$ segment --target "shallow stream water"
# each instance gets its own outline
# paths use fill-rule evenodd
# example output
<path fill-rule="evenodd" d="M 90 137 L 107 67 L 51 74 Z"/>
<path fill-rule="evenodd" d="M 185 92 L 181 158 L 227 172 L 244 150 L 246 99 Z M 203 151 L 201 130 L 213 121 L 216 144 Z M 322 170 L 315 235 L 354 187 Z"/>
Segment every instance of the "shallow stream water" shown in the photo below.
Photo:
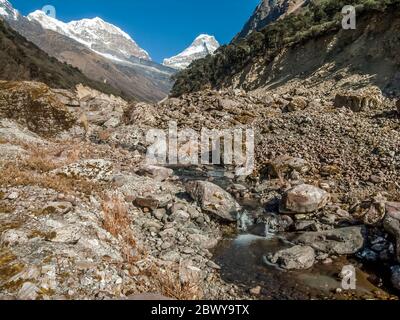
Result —
<path fill-rule="evenodd" d="M 214 260 L 221 268 L 221 278 L 227 282 L 235 284 L 247 291 L 258 286 L 262 288 L 259 296 L 254 298 L 265 299 L 372 299 L 386 299 L 390 296 L 382 289 L 373 284 L 374 274 L 368 274 L 360 268 L 361 264 L 357 260 L 344 257 L 339 257 L 329 264 L 317 263 L 312 269 L 297 271 L 287 271 L 269 263 L 265 258 L 269 254 L 291 246 L 285 234 L 277 234 L 265 233 L 266 225 L 258 225 L 245 232 L 237 230 L 224 235 L 223 239 L 214 250 Z M 207 170 L 202 170 L 190 168 L 180 168 L 175 172 L 183 181 L 192 180 L 210 180 L 224 189 L 232 184 L 231 174 L 225 172 L 223 168 L 214 168 Z M 355 290 L 346 291 L 342 289 L 342 285 L 339 275 L 345 265 L 352 265 L 356 267 L 357 281 Z M 264 208 L 256 201 L 239 201 L 240 204 L 246 208 L 248 214 L 263 212 Z"/>

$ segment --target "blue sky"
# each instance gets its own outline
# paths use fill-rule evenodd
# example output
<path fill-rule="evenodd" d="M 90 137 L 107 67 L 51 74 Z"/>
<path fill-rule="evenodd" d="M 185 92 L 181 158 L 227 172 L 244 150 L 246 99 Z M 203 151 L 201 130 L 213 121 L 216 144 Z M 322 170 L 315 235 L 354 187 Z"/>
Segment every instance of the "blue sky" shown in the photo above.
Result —
<path fill-rule="evenodd" d="M 24 15 L 41 8 L 45 5 L 53 5 L 57 11 L 57 18 L 65 22 L 98 16 L 109 22 L 118 26 L 131 35 L 140 46 L 149 52 L 153 60 L 160 62 L 165 58 L 175 55 L 187 47 L 198 34 L 205 33 L 214 35 L 221 44 L 228 43 L 242 27 L 261 0 L 111 0 L 10 0 L 14 7 Z"/>

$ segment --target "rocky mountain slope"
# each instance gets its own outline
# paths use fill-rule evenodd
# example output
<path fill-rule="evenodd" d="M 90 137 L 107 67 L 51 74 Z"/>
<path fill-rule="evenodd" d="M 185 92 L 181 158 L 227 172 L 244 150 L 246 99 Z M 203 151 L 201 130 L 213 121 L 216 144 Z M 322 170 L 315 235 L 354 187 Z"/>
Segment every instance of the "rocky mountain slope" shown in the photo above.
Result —
<path fill-rule="evenodd" d="M 341 9 L 344 2 L 330 1 L 313 1 L 297 15 L 290 15 L 270 25 L 259 32 L 254 32 L 245 39 L 219 50 L 217 54 L 194 63 L 191 68 L 180 73 L 173 90 L 174 95 L 206 88 L 225 88 L 230 87 L 251 90 L 280 86 L 292 81 L 297 81 L 314 89 L 319 88 L 323 90 L 338 89 L 343 86 L 348 88 L 352 86 L 356 87 L 361 85 L 349 79 L 355 74 L 364 75 L 366 83 L 376 84 L 387 93 L 398 92 L 398 77 L 397 68 L 399 61 L 397 56 L 392 53 L 397 51 L 399 43 L 396 37 L 399 21 L 399 17 L 397 13 L 398 1 L 394 0 L 387 3 L 365 1 L 357 7 L 358 26 L 356 30 L 343 30 L 341 24 Z"/>
<path fill-rule="evenodd" d="M 246 37 L 255 31 L 259 31 L 265 27 L 269 24 L 294 12 L 302 6 L 308 2 L 308 0 L 262 0 L 260 4 L 257 7 L 254 12 L 241 31 L 234 39 L 233 41 L 237 41 Z"/>
<path fill-rule="evenodd" d="M 30 299 L 116 299 L 150 297 L 147 293 L 156 293 L 177 299 L 258 299 L 395 299 L 399 283 L 400 197 L 398 185 L 400 160 L 396 151 L 400 143 L 399 120 L 393 100 L 377 105 L 367 103 L 362 111 L 353 112 L 350 105 L 336 108 L 332 100 L 315 98 L 309 91 L 295 87 L 290 94 L 272 90 L 262 97 L 239 90 L 204 91 L 166 100 L 158 104 L 130 104 L 83 87 L 75 91 L 53 90 L 40 83 L 4 83 L 0 83 L 0 247 L 0 297 L 5 298 Z M 235 176 L 232 165 L 212 169 L 208 166 L 168 168 L 146 164 L 146 152 L 149 145 L 145 138 L 149 128 L 166 128 L 168 121 L 176 121 L 179 128 L 192 128 L 200 132 L 203 127 L 218 129 L 256 129 L 256 170 L 248 177 Z M 251 240 L 268 241 L 276 233 L 293 247 L 268 245 L 255 256 L 270 262 L 248 274 L 249 261 L 236 261 L 234 255 L 220 264 L 211 251 L 221 239 L 226 245 L 238 225 L 247 238 L 235 252 L 239 255 L 255 246 Z M 350 262 L 346 258 L 357 259 L 357 274 L 369 279 L 358 282 L 360 290 L 349 293 L 337 290 L 340 284 L 332 273 L 338 274 Z M 330 273 L 319 280 L 323 283 L 329 276 L 328 291 L 319 291 L 303 280 L 296 280 L 299 273 L 305 276 L 310 272 L 313 279 L 327 267 Z M 249 282 L 229 276 L 233 271 L 249 277 Z M 370 267 L 378 265 L 386 272 L 368 274 Z M 30 116 L 35 107 L 47 111 Z M 287 271 L 267 267 L 272 263 Z M 245 204 L 257 202 L 257 210 Z"/>
<path fill-rule="evenodd" d="M 139 47 L 120 30 L 103 22 L 97 21 L 100 25 L 98 34 L 92 35 L 92 43 L 88 43 L 83 31 L 79 34 L 79 23 L 74 23 L 77 27 L 76 34 L 71 34 L 73 28 L 57 20 L 45 17 L 37 13 L 35 15 L 48 28 L 43 28 L 42 24 L 31 16 L 30 20 L 17 12 L 8 1 L 3 0 L 0 4 L 4 11 L 0 13 L 13 29 L 34 43 L 51 56 L 78 68 L 88 77 L 97 81 L 104 82 L 121 91 L 125 97 L 148 101 L 157 101 L 166 97 L 172 86 L 171 76 L 176 72 L 175 70 L 135 56 L 147 56 Z M 118 43 L 108 47 L 101 47 L 100 42 L 114 36 L 115 31 L 120 35 L 114 38 Z M 105 34 L 101 32 L 103 24 L 106 30 Z M 6 15 L 6 7 L 10 13 Z"/>
<path fill-rule="evenodd" d="M 189 47 L 179 54 L 173 57 L 165 59 L 163 63 L 166 66 L 171 67 L 175 69 L 181 70 L 187 68 L 192 62 L 205 57 L 214 53 L 220 46 L 217 40 L 212 36 L 202 34 L 197 37 L 192 43 Z"/>
<path fill-rule="evenodd" d="M 74 88 L 77 84 L 82 83 L 90 86 L 99 90 L 121 96 L 122 92 L 103 83 L 92 80 L 88 78 L 79 70 L 69 65 L 60 62 L 46 53 L 17 33 L 6 24 L 0 20 L 0 59 L 1 63 L 0 70 L 0 78 L 4 80 L 30 80 L 41 81 L 55 88 L 63 88 L 67 89 Z"/>

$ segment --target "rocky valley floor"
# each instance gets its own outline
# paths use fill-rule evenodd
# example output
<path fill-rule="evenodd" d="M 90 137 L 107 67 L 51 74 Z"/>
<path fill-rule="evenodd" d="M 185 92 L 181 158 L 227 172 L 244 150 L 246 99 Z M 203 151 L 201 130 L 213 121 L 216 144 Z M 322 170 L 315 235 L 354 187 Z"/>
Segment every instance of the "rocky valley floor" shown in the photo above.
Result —
<path fill-rule="evenodd" d="M 157 104 L 130 103 L 81 86 L 74 91 L 53 90 L 42 84 L 30 82 L 0 82 L 0 298 L 6 299 L 131 299 L 155 294 L 174 299 L 328 299 L 398 299 L 400 287 L 400 216 L 399 171 L 400 121 L 395 101 L 385 98 L 374 88 L 328 95 L 296 86 L 270 91 L 244 92 L 240 90 L 204 91 L 165 100 Z M 167 129 L 170 121 L 176 121 L 179 128 L 209 129 L 250 128 L 255 130 L 255 148 L 256 168 L 251 176 L 236 177 L 232 166 L 165 167 L 146 165 L 146 134 L 150 128 Z M 355 265 L 359 286 L 357 290 L 346 291 L 341 288 L 342 267 Z M 190 148 L 191 141 L 182 141 L 180 146 Z"/>

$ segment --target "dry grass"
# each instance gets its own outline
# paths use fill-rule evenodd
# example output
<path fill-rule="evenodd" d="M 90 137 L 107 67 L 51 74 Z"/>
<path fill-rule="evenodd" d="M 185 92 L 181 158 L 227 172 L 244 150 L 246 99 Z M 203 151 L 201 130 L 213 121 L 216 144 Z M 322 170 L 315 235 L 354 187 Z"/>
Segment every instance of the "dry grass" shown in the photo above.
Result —
<path fill-rule="evenodd" d="M 51 171 L 69 164 L 74 163 L 80 160 L 81 149 L 74 144 L 68 145 L 54 145 L 50 146 L 32 145 L 24 143 L 17 143 L 28 151 L 28 156 L 18 161 L 10 162 L 4 165 L 0 172 L 0 185 L 5 187 L 12 186 L 38 186 L 67 194 L 77 192 L 89 195 L 95 193 L 102 194 L 104 187 L 101 183 L 89 181 L 84 179 L 76 179 L 60 176 L 55 176 L 48 174 Z"/>
<path fill-rule="evenodd" d="M 104 217 L 103 224 L 104 229 L 121 241 L 121 249 L 124 259 L 129 263 L 133 263 L 138 261 L 143 253 L 143 250 L 139 249 L 131 227 L 131 220 L 129 216 L 127 207 L 124 202 L 124 200 L 117 196 L 112 196 L 114 197 L 104 199 L 102 203 L 102 209 Z"/>
<path fill-rule="evenodd" d="M 30 170 L 26 168 L 27 164 L 25 163 L 17 164 L 19 163 L 7 163 L 0 171 L 0 185 L 4 187 L 29 186 L 37 186 L 48 189 L 51 189 L 61 193 L 72 194 L 70 193 L 79 192 L 88 195 L 95 193 L 101 194 L 105 187 L 99 183 L 86 180 L 83 179 L 79 180 L 61 176 L 53 176 Z"/>
<path fill-rule="evenodd" d="M 4 214 L 12 213 L 14 212 L 16 208 L 14 208 L 16 207 L 5 203 L 3 202 L 5 201 L 0 201 L 0 213 L 6 213 Z"/>
<path fill-rule="evenodd" d="M 151 268 L 147 269 L 144 273 L 148 278 L 152 279 L 156 288 L 155 289 L 165 296 L 173 299 L 180 300 L 200 300 L 205 296 L 202 290 L 198 279 L 192 278 L 184 282 L 183 283 L 179 277 L 178 267 L 173 268 L 173 267 L 168 268 L 165 270 L 161 270 L 159 267 L 153 266 Z"/>
<path fill-rule="evenodd" d="M 80 148 L 75 145 L 70 146 L 72 147 L 65 146 L 61 146 L 55 145 L 51 147 L 46 147 L 38 145 L 32 145 L 22 144 L 22 147 L 29 152 L 29 155 L 22 163 L 26 169 L 33 170 L 37 171 L 42 173 L 51 171 L 57 168 L 79 161 L 81 152 Z"/>
<path fill-rule="evenodd" d="M 144 258 L 146 254 L 145 250 L 138 247 L 135 237 L 131 228 L 131 219 L 129 215 L 127 207 L 123 199 L 117 196 L 105 199 L 102 203 L 102 209 L 104 217 L 103 226 L 107 231 L 120 241 L 121 251 L 123 255 L 125 262 L 133 264 Z M 197 300 L 202 298 L 203 294 L 198 281 L 194 279 L 181 283 L 179 276 L 179 267 L 174 268 L 170 267 L 163 271 L 157 266 L 153 264 L 150 267 L 142 271 L 141 275 L 146 277 L 150 281 L 151 291 L 159 291 L 162 295 L 179 300 Z"/>

